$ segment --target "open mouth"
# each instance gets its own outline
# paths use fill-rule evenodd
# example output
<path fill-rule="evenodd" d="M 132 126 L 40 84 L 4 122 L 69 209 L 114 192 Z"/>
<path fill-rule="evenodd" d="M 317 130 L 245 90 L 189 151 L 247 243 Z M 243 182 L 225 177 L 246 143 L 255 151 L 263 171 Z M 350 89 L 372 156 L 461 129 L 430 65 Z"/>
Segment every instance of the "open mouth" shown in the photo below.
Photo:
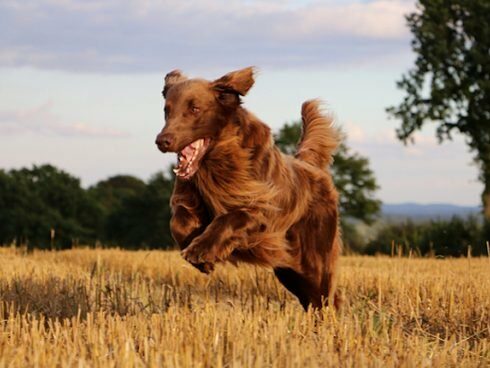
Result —
<path fill-rule="evenodd" d="M 200 163 L 209 145 L 210 139 L 208 138 L 203 138 L 195 141 L 184 147 L 178 154 L 178 166 L 173 170 L 175 174 L 179 177 L 183 179 L 189 179 L 197 172 Z"/>

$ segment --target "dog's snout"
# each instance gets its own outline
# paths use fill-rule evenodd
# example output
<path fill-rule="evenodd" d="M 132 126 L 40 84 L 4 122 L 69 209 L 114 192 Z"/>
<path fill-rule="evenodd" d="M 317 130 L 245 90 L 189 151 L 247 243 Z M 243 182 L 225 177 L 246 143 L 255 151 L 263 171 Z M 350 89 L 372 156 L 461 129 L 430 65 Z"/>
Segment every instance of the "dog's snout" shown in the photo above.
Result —
<path fill-rule="evenodd" d="M 174 140 L 174 138 L 172 134 L 168 133 L 163 133 L 165 134 L 160 133 L 157 137 L 155 142 L 157 145 L 159 147 L 163 149 L 168 150 L 171 146 Z"/>

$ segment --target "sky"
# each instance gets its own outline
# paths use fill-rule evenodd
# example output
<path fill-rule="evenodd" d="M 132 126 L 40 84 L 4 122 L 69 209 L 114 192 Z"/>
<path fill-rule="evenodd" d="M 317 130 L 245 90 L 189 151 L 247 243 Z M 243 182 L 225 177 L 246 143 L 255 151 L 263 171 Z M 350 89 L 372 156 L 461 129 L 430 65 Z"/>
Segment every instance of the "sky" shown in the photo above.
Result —
<path fill-rule="evenodd" d="M 213 80 L 230 71 L 253 65 L 259 70 L 254 87 L 244 99 L 244 105 L 276 131 L 285 123 L 299 119 L 302 101 L 313 98 L 322 98 L 348 137 L 348 144 L 352 150 L 369 159 L 380 186 L 377 196 L 386 203 L 416 202 L 479 205 L 482 186 L 477 180 L 478 172 L 462 136 L 455 136 L 453 141 L 439 144 L 430 124 L 415 136 L 415 145 L 405 146 L 395 138 L 395 129 L 401 122 L 389 119 L 384 109 L 400 102 L 404 94 L 396 88 L 396 82 L 413 65 L 414 57 L 410 45 L 411 37 L 403 16 L 416 9 L 413 0 L 311 0 L 186 0 L 1 0 L 0 5 L 0 169 L 10 169 L 46 163 L 53 164 L 80 178 L 85 188 L 112 175 L 129 174 L 145 179 L 176 161 L 175 154 L 160 154 L 153 141 L 164 124 L 162 90 L 164 74 L 177 68 L 192 77 L 202 77 Z"/>

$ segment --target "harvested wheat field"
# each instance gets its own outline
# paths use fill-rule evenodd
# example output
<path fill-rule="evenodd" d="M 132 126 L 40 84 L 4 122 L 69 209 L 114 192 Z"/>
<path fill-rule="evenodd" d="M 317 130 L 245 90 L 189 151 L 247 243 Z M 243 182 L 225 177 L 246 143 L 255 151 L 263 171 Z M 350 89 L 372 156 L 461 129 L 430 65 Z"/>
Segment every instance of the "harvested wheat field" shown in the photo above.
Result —
<path fill-rule="evenodd" d="M 327 308 L 319 313 L 304 312 L 297 301 L 278 284 L 270 271 L 247 266 L 222 266 L 210 277 L 201 274 L 183 261 L 178 252 L 102 250 L 81 249 L 59 252 L 37 252 L 27 255 L 18 249 L 0 248 L 0 367 L 345 367 L 484 367 L 490 365 L 490 259 L 428 259 L 343 257 L 339 283 L 344 299 L 344 306 L 338 313 Z"/>

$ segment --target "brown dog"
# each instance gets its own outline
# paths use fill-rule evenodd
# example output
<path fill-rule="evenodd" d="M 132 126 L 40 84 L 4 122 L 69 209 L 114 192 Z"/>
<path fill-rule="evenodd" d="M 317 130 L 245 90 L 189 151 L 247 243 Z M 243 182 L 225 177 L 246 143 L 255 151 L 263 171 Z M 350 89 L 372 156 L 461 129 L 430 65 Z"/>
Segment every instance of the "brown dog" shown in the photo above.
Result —
<path fill-rule="evenodd" d="M 240 96 L 245 96 L 254 83 L 253 68 L 245 68 L 228 74 L 212 82 L 201 79 L 188 79 L 177 70 L 166 75 L 164 90 L 166 124 L 155 141 L 162 152 L 178 152 L 175 187 L 171 201 L 173 215 L 171 222 L 172 235 L 182 250 L 183 257 L 203 272 L 211 272 L 217 262 L 242 261 L 272 267 L 279 281 L 291 292 L 296 295 L 305 309 L 310 305 L 316 308 L 334 300 L 336 264 L 341 250 L 341 242 L 338 224 L 338 195 L 327 168 L 332 160 L 332 155 L 339 142 L 339 134 L 332 126 L 332 118 L 321 114 L 318 101 L 307 101 L 302 105 L 303 135 L 295 158 L 282 154 L 274 144 L 269 127 L 241 106 Z"/>

